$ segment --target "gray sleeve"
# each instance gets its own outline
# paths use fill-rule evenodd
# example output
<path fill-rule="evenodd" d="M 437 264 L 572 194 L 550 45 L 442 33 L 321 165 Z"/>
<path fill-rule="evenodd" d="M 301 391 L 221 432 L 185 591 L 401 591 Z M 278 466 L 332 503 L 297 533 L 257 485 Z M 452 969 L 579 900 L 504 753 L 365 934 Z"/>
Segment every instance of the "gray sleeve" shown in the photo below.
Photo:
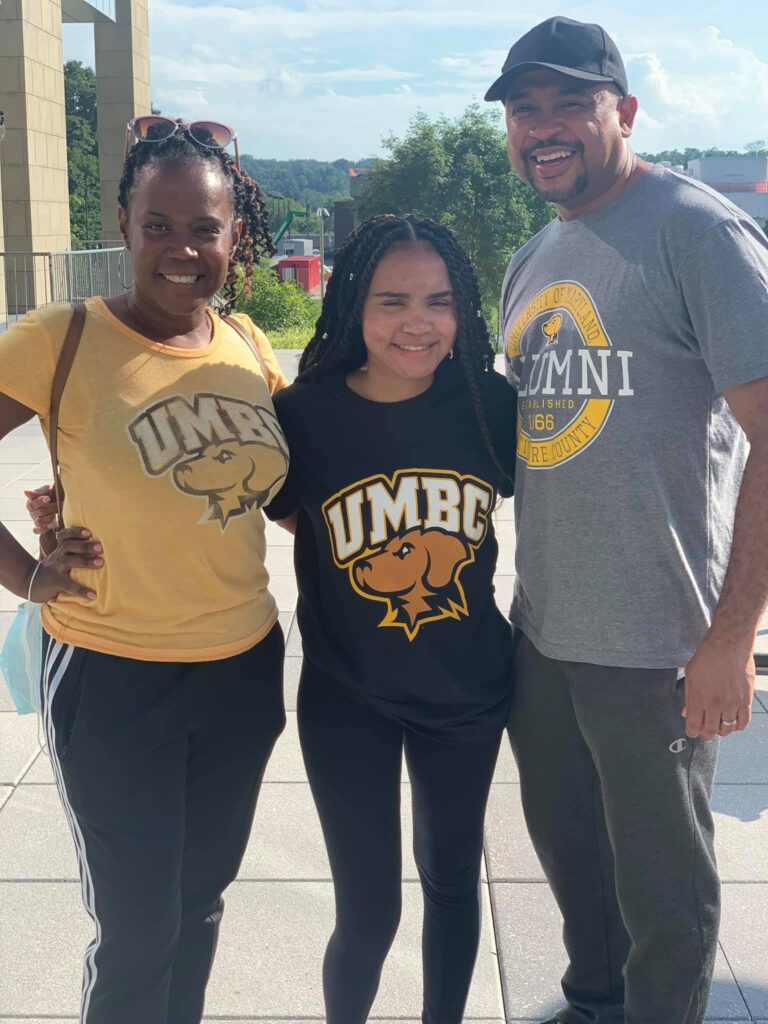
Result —
<path fill-rule="evenodd" d="M 507 328 L 508 324 L 507 307 L 511 290 L 511 284 L 513 276 L 514 256 L 506 272 L 502 287 L 499 314 L 499 326 L 504 360 L 505 374 L 508 382 L 517 390 L 520 385 L 519 375 L 515 370 L 507 354 Z"/>
<path fill-rule="evenodd" d="M 716 388 L 720 393 L 729 388 L 768 376 L 768 239 L 752 221 L 733 217 L 715 226 L 704 237 L 694 241 L 680 273 L 682 294 L 696 341 Z"/>

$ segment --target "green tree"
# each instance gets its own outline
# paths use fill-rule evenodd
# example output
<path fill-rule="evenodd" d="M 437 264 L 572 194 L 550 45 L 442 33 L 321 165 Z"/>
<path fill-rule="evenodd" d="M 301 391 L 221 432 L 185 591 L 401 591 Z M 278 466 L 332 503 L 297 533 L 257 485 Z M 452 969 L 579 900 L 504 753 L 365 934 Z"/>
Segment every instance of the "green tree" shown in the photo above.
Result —
<path fill-rule="evenodd" d="M 264 331 L 282 331 L 294 328 L 311 327 L 317 318 L 318 312 L 317 302 L 313 300 L 294 282 L 281 283 L 275 272 L 266 261 L 255 268 L 252 283 L 251 295 L 240 299 L 237 305 L 237 311 L 247 313 L 256 324 Z"/>
<path fill-rule="evenodd" d="M 66 62 L 64 66 L 65 86 L 65 104 L 72 246 L 77 246 L 84 240 L 101 238 L 100 182 L 97 137 L 96 90 L 96 78 L 93 69 L 75 60 Z"/>
<path fill-rule="evenodd" d="M 543 201 L 510 170 L 504 133 L 493 113 L 473 104 L 457 119 L 439 118 L 432 120 L 423 112 L 414 118 L 402 139 L 391 135 L 383 141 L 389 157 L 375 161 L 368 187 L 360 201 L 360 215 L 366 217 L 381 213 L 414 214 L 429 217 L 451 228 L 465 247 L 478 273 L 484 309 L 491 326 L 497 328 L 497 310 L 504 273 L 511 255 L 554 217 L 554 208 Z"/>
<path fill-rule="evenodd" d="M 246 172 L 257 181 L 264 192 L 271 192 L 289 197 L 301 207 L 306 206 L 313 212 L 320 206 L 330 207 L 334 199 L 346 198 L 349 194 L 348 169 L 353 166 L 368 166 L 371 160 L 355 163 L 342 159 L 330 162 L 307 159 L 279 160 L 257 158 L 248 154 L 241 154 L 241 165 Z"/>

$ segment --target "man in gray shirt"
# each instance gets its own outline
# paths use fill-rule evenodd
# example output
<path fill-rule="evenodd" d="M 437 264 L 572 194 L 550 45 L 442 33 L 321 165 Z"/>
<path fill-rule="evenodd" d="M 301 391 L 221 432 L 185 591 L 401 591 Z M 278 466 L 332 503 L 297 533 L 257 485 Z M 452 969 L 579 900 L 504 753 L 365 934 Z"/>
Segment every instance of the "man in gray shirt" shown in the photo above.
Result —
<path fill-rule="evenodd" d="M 719 891 L 709 804 L 718 738 L 748 727 L 754 686 L 753 641 L 768 595 L 768 240 L 747 216 L 705 185 L 636 159 L 628 144 L 637 110 L 619 52 L 601 27 L 552 17 L 517 41 L 486 99 L 504 102 L 512 168 L 544 198 L 554 202 L 560 215 L 513 257 L 504 285 L 501 310 L 509 377 L 519 393 L 516 505 L 518 578 L 510 617 L 517 631 L 517 683 L 509 734 L 520 767 L 522 795 L 529 830 L 565 920 L 564 936 L 570 962 L 562 983 L 568 1005 L 552 1020 L 574 1024 L 697 1024 L 704 1018 L 714 963 L 719 917 Z"/>

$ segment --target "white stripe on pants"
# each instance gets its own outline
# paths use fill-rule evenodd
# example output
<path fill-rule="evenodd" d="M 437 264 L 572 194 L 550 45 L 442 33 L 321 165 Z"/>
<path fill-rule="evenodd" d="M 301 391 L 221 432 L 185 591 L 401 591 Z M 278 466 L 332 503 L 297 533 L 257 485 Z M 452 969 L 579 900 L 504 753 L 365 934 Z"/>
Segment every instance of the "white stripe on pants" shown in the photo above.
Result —
<path fill-rule="evenodd" d="M 49 638 L 43 667 L 42 690 L 42 714 L 47 746 L 58 790 L 74 841 L 77 853 L 83 903 L 96 928 L 96 935 L 86 951 L 83 978 L 80 1017 L 80 1024 L 87 1024 L 87 1014 L 98 971 L 95 962 L 95 957 L 101 942 L 101 926 L 96 913 L 94 887 L 87 859 L 84 837 L 67 796 L 66 788 L 56 746 L 56 733 L 52 713 L 52 707 L 56 694 L 69 666 L 75 648 Z"/>

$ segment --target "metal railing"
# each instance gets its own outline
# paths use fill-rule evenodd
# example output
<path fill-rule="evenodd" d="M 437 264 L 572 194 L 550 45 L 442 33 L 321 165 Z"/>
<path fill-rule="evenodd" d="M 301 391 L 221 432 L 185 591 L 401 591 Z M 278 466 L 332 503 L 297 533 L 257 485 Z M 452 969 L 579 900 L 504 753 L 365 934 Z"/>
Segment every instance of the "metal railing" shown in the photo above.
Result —
<path fill-rule="evenodd" d="M 29 310 L 51 302 L 50 254 L 42 252 L 0 252 L 0 330 Z"/>
<path fill-rule="evenodd" d="M 124 249 L 116 248 L 53 252 L 0 252 L 0 331 L 7 329 L 8 325 L 31 310 L 53 303 L 69 303 L 81 301 L 97 295 L 108 297 L 122 293 L 132 278 L 130 255 L 126 252 L 120 266 L 120 256 Z"/>
<path fill-rule="evenodd" d="M 97 295 L 109 297 L 127 290 L 124 282 L 131 282 L 131 271 L 128 252 L 124 252 L 123 267 L 119 265 L 120 255 L 125 251 L 121 248 L 61 252 L 51 253 L 51 290 L 53 302 L 77 302 Z"/>
<path fill-rule="evenodd" d="M 99 250 L 115 248 L 123 248 L 123 242 L 120 238 L 107 240 L 102 239 L 80 240 L 73 243 L 73 251 L 94 250 Z"/>

